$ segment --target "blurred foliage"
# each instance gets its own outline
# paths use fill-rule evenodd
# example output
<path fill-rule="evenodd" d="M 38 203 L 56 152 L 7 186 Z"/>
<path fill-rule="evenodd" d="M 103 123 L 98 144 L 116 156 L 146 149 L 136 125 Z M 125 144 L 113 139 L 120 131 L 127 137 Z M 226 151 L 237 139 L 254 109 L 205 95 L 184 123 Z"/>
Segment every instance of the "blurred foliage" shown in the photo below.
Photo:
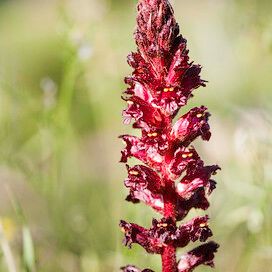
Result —
<path fill-rule="evenodd" d="M 124 201 L 126 192 L 122 185 L 125 174 L 124 167 L 118 164 L 121 145 L 116 136 L 131 129 L 122 125 L 120 114 L 123 106 L 120 96 L 125 87 L 123 77 L 131 72 L 124 57 L 135 47 L 132 37 L 135 23 L 135 0 L 60 0 L 36 1 L 1 0 L 0 5 L 0 178 L 1 182 L 0 205 L 1 241 L 8 245 L 16 271 L 62 272 L 89 271 L 96 272 L 117 271 L 122 264 L 134 263 L 142 267 L 148 266 L 160 271 L 160 260 L 158 256 L 149 256 L 137 245 L 131 251 L 122 247 L 118 221 L 121 217 L 147 226 L 155 214 L 143 205 L 132 206 Z M 211 122 L 213 137 L 209 143 L 198 143 L 198 149 L 207 162 L 221 164 L 223 171 L 218 177 L 218 188 L 213 197 L 210 212 L 215 238 L 221 245 L 216 261 L 217 265 L 215 271 L 242 272 L 268 271 L 272 258 L 271 214 L 272 182 L 272 136 L 272 104 L 271 79 L 272 67 L 271 0 L 172 1 L 184 36 L 188 39 L 192 59 L 203 65 L 203 78 L 209 80 L 208 88 L 198 91 L 189 106 L 207 104 L 213 114 Z M 4 251 L 0 251 L 0 271 L 11 271 Z M 209 271 L 205 266 L 197 271 Z"/>

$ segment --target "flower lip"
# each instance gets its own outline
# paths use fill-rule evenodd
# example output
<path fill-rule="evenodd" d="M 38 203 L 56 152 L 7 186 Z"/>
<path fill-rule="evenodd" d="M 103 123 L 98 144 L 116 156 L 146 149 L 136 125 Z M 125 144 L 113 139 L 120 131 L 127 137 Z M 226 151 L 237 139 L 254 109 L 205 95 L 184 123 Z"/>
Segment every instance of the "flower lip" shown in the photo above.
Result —
<path fill-rule="evenodd" d="M 181 257 L 178 263 L 178 272 L 189 272 L 193 271 L 193 269 L 202 264 L 214 267 L 214 261 L 213 263 L 214 255 L 217 251 L 219 247 L 218 243 L 213 242 L 209 242 L 207 243 L 202 245 L 194 249 Z"/>
<path fill-rule="evenodd" d="M 154 129 L 157 130 L 161 130 L 166 126 L 166 122 L 165 118 L 159 109 L 153 107 L 148 103 L 139 97 L 135 96 L 134 96 L 127 98 L 123 98 L 128 104 L 128 105 L 127 109 L 123 111 L 123 116 L 125 125 L 130 123 L 133 118 L 135 121 L 133 125 L 134 128 L 140 128 L 146 130 L 146 131 Z"/>
<path fill-rule="evenodd" d="M 185 170 L 195 166 L 196 165 L 200 162 L 200 158 L 196 151 L 193 147 L 188 148 L 186 147 L 180 147 L 178 148 L 177 148 L 173 156 L 172 157 L 170 164 L 169 162 L 168 170 L 170 174 L 172 179 L 176 179 L 180 177 L 180 176 Z"/>
<path fill-rule="evenodd" d="M 185 199 L 189 199 L 195 191 L 199 188 L 207 188 L 209 192 L 211 188 L 215 185 L 213 180 L 211 180 L 211 176 L 216 174 L 217 170 L 220 170 L 220 167 L 217 165 L 208 166 L 204 166 L 202 161 L 201 160 L 194 168 L 190 169 L 191 168 L 188 169 L 186 174 L 176 186 L 176 190 L 179 195 Z"/>
<path fill-rule="evenodd" d="M 145 163 L 149 166 L 159 170 L 160 169 L 163 162 L 164 158 L 161 153 L 159 143 L 147 142 L 144 138 L 140 139 L 136 136 L 124 135 L 118 137 L 124 140 L 123 141 L 126 146 L 121 152 L 122 156 L 120 162 L 126 163 L 128 160 L 128 158 L 134 157 Z"/>
<path fill-rule="evenodd" d="M 130 168 L 127 164 L 128 177 L 125 181 L 125 185 L 126 187 L 134 190 L 138 190 L 147 189 L 154 193 L 161 193 L 163 188 L 163 184 L 161 179 L 160 177 L 155 171 L 148 167 L 143 165 L 138 165 L 131 167 Z"/>
<path fill-rule="evenodd" d="M 207 189 L 202 187 L 196 189 L 188 199 L 185 199 L 181 197 L 177 198 L 177 208 L 176 212 L 177 220 L 179 221 L 183 219 L 188 213 L 192 208 L 198 209 L 207 210 L 210 206 L 209 202 L 207 198 L 207 193 L 206 191 L 212 192 L 213 191 L 209 189 L 211 185 L 207 185 Z"/>
<path fill-rule="evenodd" d="M 184 146 L 187 146 L 194 140 L 198 137 L 201 136 L 203 140 L 209 140 L 211 136 L 210 129 L 208 122 L 209 116 L 210 118 L 210 113 L 206 112 L 207 108 L 203 106 L 202 106 L 198 108 L 197 107 L 192 109 L 186 114 L 180 117 L 179 119 L 174 125 L 171 132 L 171 136 L 173 140 L 177 139 L 178 141 L 182 142 Z"/>

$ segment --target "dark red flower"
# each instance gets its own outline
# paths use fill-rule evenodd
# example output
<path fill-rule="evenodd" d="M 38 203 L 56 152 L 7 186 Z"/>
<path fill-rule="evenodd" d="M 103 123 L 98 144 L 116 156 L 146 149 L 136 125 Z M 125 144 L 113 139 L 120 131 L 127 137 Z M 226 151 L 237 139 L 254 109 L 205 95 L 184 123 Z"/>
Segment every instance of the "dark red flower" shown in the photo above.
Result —
<path fill-rule="evenodd" d="M 178 221 L 183 219 L 188 213 L 192 208 L 206 210 L 208 209 L 210 205 L 208 200 L 207 198 L 207 194 L 205 190 L 205 188 L 198 188 L 192 195 L 189 199 L 178 198 L 177 205 L 176 209 L 177 209 L 176 213 L 177 219 Z"/>
<path fill-rule="evenodd" d="M 196 151 L 193 147 L 188 148 L 186 147 L 180 147 L 176 149 L 168 166 L 167 165 L 168 174 L 173 180 L 177 179 L 185 170 L 190 168 L 193 167 L 199 163 L 200 159 L 200 158 Z"/>
<path fill-rule="evenodd" d="M 125 181 L 125 186 L 133 190 L 140 190 L 147 189 L 151 191 L 153 193 L 162 193 L 162 191 L 165 185 L 164 185 L 163 181 L 159 175 L 155 171 L 150 168 L 143 165 L 138 165 L 131 167 L 130 168 L 127 164 L 128 177 Z"/>
<path fill-rule="evenodd" d="M 139 189 L 137 190 L 130 190 L 129 194 L 126 199 L 128 201 L 136 204 L 137 203 L 141 202 L 140 201 L 151 207 L 155 210 L 163 214 L 164 208 L 164 203 L 163 196 L 159 194 L 155 194 L 150 191 L 147 189 Z"/>
<path fill-rule="evenodd" d="M 198 137 L 201 136 L 203 140 L 209 140 L 211 136 L 210 129 L 208 122 L 208 119 L 210 115 L 207 111 L 206 113 L 207 108 L 203 106 L 199 108 L 194 108 L 188 112 L 188 113 L 181 117 L 179 119 L 174 125 L 171 132 L 171 136 L 173 140 L 178 140 L 182 142 L 183 146 L 187 146 Z"/>
<path fill-rule="evenodd" d="M 201 86 L 205 86 L 204 81 L 200 79 L 199 75 L 201 71 L 201 67 L 197 65 L 193 65 L 187 69 L 185 73 L 180 78 L 179 84 L 169 84 L 166 79 L 163 90 L 157 89 L 157 95 L 153 102 L 159 107 L 161 107 L 166 116 L 170 116 L 174 117 L 182 106 L 186 105 L 188 100 L 193 96 L 191 92 Z M 181 55 L 180 58 L 184 58 Z"/>
<path fill-rule="evenodd" d="M 205 242 L 208 238 L 212 236 L 212 232 L 209 227 L 208 222 L 209 217 L 207 216 L 203 216 L 201 217 L 197 217 L 193 219 L 187 223 L 184 224 L 179 227 L 177 233 L 177 237 L 181 237 L 182 238 L 185 232 L 189 234 L 189 237 L 190 241 L 194 242 L 198 240 L 201 242 Z"/>
<path fill-rule="evenodd" d="M 130 192 L 126 200 L 137 204 L 140 200 L 157 211 L 163 213 L 164 204 L 163 199 L 162 193 L 164 186 L 160 177 L 156 172 L 149 168 L 145 166 L 141 165 L 137 165 L 133 167 L 127 166 L 128 174 L 128 178 L 124 182 L 126 187 L 130 189 Z"/>
<path fill-rule="evenodd" d="M 195 168 L 188 168 L 187 173 L 177 185 L 177 193 L 184 199 L 190 199 L 190 198 L 198 188 L 202 188 L 204 189 L 208 188 L 208 191 L 211 192 L 211 187 L 215 186 L 214 185 L 214 181 L 210 179 L 212 175 L 216 175 L 216 171 L 220 169 L 220 167 L 216 165 L 210 166 L 203 166 L 203 162 L 201 160 L 201 162 L 197 164 Z"/>
<path fill-rule="evenodd" d="M 146 144 L 136 137 L 135 136 L 123 135 L 121 137 L 126 145 L 125 149 L 122 152 L 121 162 L 127 162 L 128 158 L 133 157 L 134 157 L 149 165 L 150 167 L 154 167 L 156 169 L 160 169 L 163 162 L 164 158 L 158 151 L 158 146 L 156 145 L 152 145 Z"/>
<path fill-rule="evenodd" d="M 181 257 L 178 263 L 178 272 L 189 272 L 193 271 L 196 267 L 202 264 L 207 265 L 213 267 L 214 265 L 213 258 L 214 260 L 214 253 L 217 252 L 219 245 L 213 242 L 209 242 L 209 243 L 204 244 L 194 249 Z"/>
<path fill-rule="evenodd" d="M 176 247 L 183 247 L 187 245 L 190 241 L 194 242 L 198 240 L 204 243 L 208 238 L 212 236 L 212 232 L 208 226 L 208 216 L 203 217 L 198 217 L 179 227 L 176 226 L 174 222 L 171 218 L 163 218 L 159 221 L 154 218 L 152 222 L 152 227 L 149 229 L 144 228 L 136 224 L 130 223 L 123 221 L 120 222 L 120 226 L 123 231 L 125 235 L 124 244 L 129 247 L 134 243 L 141 245 L 148 253 L 162 254 L 164 248 L 170 245 Z"/>
<path fill-rule="evenodd" d="M 147 102 L 143 99 L 137 96 L 133 96 L 129 99 L 124 99 L 126 100 L 128 105 L 127 109 L 123 111 L 124 122 L 125 124 L 129 124 L 133 118 L 135 122 L 133 125 L 134 128 L 139 128 L 143 129 L 147 132 L 157 131 L 158 132 L 162 133 L 166 128 L 167 123 L 165 120 L 165 116 L 161 113 L 159 109 L 153 107 Z"/>
<path fill-rule="evenodd" d="M 130 223 L 128 223 L 122 220 L 120 223 L 120 226 L 125 235 L 124 241 L 124 244 L 130 248 L 133 243 L 136 243 L 142 246 L 148 253 L 157 254 L 161 254 L 163 249 L 163 241 L 164 243 L 163 237 L 155 237 L 153 231 L 151 230 L 146 229 L 136 224 Z"/>

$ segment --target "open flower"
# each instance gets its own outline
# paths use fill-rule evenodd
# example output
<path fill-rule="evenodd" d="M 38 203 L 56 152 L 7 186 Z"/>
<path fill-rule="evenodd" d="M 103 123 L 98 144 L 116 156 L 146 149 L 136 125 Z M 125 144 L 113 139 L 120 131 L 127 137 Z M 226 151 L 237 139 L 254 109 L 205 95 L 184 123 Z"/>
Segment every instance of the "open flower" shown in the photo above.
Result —
<path fill-rule="evenodd" d="M 210 115 L 207 111 L 206 113 L 207 108 L 203 106 L 199 108 L 194 108 L 188 112 L 188 113 L 181 117 L 179 119 L 174 125 L 171 132 L 171 136 L 174 140 L 176 139 L 181 142 L 182 142 L 184 146 L 187 146 L 198 137 L 201 136 L 203 140 L 209 140 L 211 136 L 210 129 L 210 127 L 208 123 L 208 119 Z"/>
<path fill-rule="evenodd" d="M 201 188 L 206 189 L 207 187 L 209 195 L 213 189 L 215 181 L 211 180 L 211 176 L 216 174 L 216 171 L 220 169 L 220 167 L 216 165 L 210 166 L 203 166 L 203 162 L 202 161 L 198 164 L 197 164 L 195 168 L 188 168 L 187 173 L 176 186 L 177 193 L 183 198 L 185 199 L 189 199 L 194 193 L 197 189 Z"/>
<path fill-rule="evenodd" d="M 202 264 L 207 265 L 213 267 L 214 265 L 213 258 L 214 260 L 214 253 L 217 252 L 218 246 L 219 245 L 213 242 L 209 242 L 209 243 L 204 244 L 194 249 L 181 257 L 178 263 L 178 272 L 189 272 L 193 271 L 196 267 Z"/>
<path fill-rule="evenodd" d="M 204 242 L 213 235 L 208 225 L 208 216 L 203 217 L 198 217 L 178 227 L 171 218 L 163 218 L 159 221 L 153 218 L 152 227 L 149 229 L 144 228 L 136 224 L 126 222 L 122 220 L 120 223 L 120 226 L 125 235 L 124 244 L 129 247 L 134 243 L 141 245 L 148 253 L 162 254 L 164 248 L 168 246 L 181 247 L 185 247 L 190 241 L 194 242 L 199 240 L 200 242 Z"/>
<path fill-rule="evenodd" d="M 128 158 L 133 157 L 137 158 L 151 167 L 153 167 L 156 169 L 160 169 L 163 162 L 163 157 L 159 152 L 159 148 L 158 144 L 152 145 L 154 144 L 147 144 L 137 137 L 133 136 L 125 135 L 121 136 L 121 137 L 126 145 L 125 149 L 122 152 L 121 162 L 127 162 Z"/>
<path fill-rule="evenodd" d="M 188 148 L 186 147 L 178 147 L 175 151 L 173 155 L 171 156 L 171 160 L 168 166 L 167 165 L 168 172 L 170 176 L 172 179 L 176 179 L 186 170 L 192 168 L 200 162 L 200 158 L 196 151 L 193 147 Z"/>

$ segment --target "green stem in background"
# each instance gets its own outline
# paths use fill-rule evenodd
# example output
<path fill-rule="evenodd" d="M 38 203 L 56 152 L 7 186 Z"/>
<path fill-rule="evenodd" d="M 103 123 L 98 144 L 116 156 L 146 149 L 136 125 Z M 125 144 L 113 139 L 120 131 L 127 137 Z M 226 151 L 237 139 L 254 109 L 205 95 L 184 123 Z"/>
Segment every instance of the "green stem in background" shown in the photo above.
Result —
<path fill-rule="evenodd" d="M 76 80 L 79 74 L 79 67 L 77 58 L 73 55 L 71 60 L 70 60 L 65 68 L 62 83 L 61 85 L 59 97 L 57 109 L 57 118 L 58 126 L 59 124 L 62 128 L 67 127 L 67 125 L 69 121 L 69 116 L 71 109 L 72 101 L 74 93 L 75 86 Z"/>
<path fill-rule="evenodd" d="M 5 236 L 4 231 L 3 225 L 0 219 L 0 241 L 1 247 L 4 257 L 7 266 L 8 272 L 15 272 L 17 271 L 16 268 L 14 257 L 11 250 L 9 243 Z"/>
<path fill-rule="evenodd" d="M 32 237 L 31 232 L 22 207 L 19 202 L 16 198 L 12 193 L 7 185 L 3 187 L 5 187 L 6 191 L 16 215 L 17 219 L 19 223 L 22 228 L 22 256 L 24 271 L 29 272 L 36 272 L 35 257 L 35 251 Z M 3 225 L 0 219 L 0 239 L 1 245 L 9 271 L 10 272 L 16 272 L 16 267 L 13 255 L 7 239 L 5 238 Z"/>

